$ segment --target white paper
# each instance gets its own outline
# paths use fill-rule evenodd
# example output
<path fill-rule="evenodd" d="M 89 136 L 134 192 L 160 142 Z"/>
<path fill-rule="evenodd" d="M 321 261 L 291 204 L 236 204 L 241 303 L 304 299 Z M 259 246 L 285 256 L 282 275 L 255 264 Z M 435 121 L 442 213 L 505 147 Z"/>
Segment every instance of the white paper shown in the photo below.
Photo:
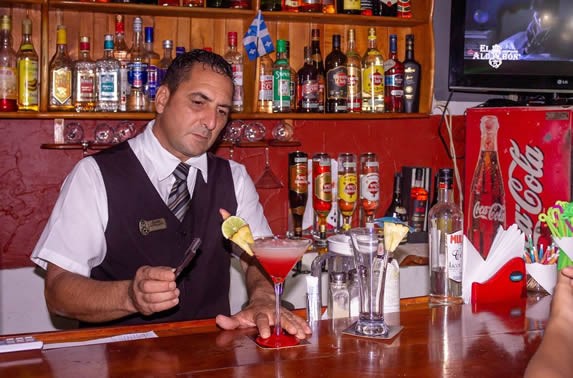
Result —
<path fill-rule="evenodd" d="M 526 264 L 526 272 L 538 282 L 548 293 L 552 295 L 556 284 L 557 276 L 557 264 L 547 264 L 534 263 L 530 264 Z"/>
<path fill-rule="evenodd" d="M 569 237 L 559 238 L 554 237 L 553 240 L 562 251 L 565 252 L 568 257 L 573 260 L 573 237 Z"/>
<path fill-rule="evenodd" d="M 129 341 L 143 339 L 154 338 L 158 337 L 153 330 L 145 333 L 135 333 L 123 334 L 110 337 L 101 338 L 83 341 L 75 342 L 68 342 L 56 343 L 44 344 L 43 348 L 44 350 L 60 348 L 72 347 L 88 345 L 100 344 L 117 342 L 124 341 Z"/>

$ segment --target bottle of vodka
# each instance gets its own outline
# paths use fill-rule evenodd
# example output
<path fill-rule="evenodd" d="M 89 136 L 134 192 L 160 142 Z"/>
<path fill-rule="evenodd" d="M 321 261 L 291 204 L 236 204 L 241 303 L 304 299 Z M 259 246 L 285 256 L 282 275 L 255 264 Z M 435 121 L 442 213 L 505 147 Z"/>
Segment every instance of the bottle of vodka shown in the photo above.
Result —
<path fill-rule="evenodd" d="M 104 53 L 102 58 L 96 61 L 96 111 L 105 112 L 114 112 L 118 111 L 120 97 L 119 93 L 120 73 L 120 61 L 114 58 L 114 47 L 113 36 L 107 33 L 104 37 Z"/>

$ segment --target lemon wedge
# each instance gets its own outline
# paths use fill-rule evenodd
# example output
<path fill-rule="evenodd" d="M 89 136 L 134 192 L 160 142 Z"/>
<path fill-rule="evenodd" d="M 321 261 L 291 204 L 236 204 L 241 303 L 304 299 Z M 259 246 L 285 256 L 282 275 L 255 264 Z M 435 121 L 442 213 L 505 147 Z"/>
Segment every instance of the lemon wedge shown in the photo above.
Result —
<path fill-rule="evenodd" d="M 229 216 L 222 224 L 221 229 L 222 233 L 225 238 L 229 239 L 250 255 L 253 256 L 253 253 L 250 247 L 249 243 L 254 243 L 254 239 L 251 232 L 250 228 L 247 222 L 243 219 L 237 216 Z"/>

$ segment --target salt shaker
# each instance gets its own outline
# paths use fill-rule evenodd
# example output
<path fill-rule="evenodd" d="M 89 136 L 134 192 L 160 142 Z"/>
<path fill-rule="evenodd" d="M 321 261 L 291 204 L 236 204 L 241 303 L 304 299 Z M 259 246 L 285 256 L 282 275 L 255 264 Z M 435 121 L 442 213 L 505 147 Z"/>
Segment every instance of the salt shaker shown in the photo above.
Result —
<path fill-rule="evenodd" d="M 328 315 L 330 319 L 343 318 L 349 317 L 349 294 L 346 282 L 346 272 L 331 272 L 330 275 L 329 298 L 328 305 Z"/>

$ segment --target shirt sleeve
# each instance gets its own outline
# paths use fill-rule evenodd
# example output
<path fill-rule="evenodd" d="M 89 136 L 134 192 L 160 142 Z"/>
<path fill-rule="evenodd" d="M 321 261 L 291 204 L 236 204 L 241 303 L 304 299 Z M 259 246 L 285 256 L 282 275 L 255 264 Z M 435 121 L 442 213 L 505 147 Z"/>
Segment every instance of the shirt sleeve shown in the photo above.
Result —
<path fill-rule="evenodd" d="M 60 193 L 49 219 L 31 256 L 31 260 L 42 268 L 46 269 L 48 261 L 68 271 L 88 277 L 92 268 L 98 265 L 103 261 L 106 252 L 105 231 L 108 216 L 106 191 L 99 167 L 93 158 L 87 157 L 78 162 L 63 183 Z"/>

